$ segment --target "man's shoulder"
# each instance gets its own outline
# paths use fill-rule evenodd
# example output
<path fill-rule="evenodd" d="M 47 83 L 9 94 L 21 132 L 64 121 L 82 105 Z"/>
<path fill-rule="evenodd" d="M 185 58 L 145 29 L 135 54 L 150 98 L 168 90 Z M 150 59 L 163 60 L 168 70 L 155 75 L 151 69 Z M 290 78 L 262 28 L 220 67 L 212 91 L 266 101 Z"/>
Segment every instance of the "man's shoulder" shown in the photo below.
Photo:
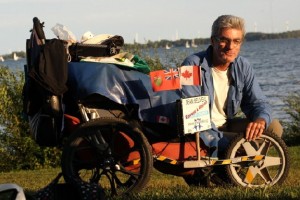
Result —
<path fill-rule="evenodd" d="M 206 53 L 205 51 L 201 51 L 199 52 L 198 52 L 188 56 L 188 57 L 185 58 L 182 64 L 183 65 L 199 65 L 201 64 L 204 57 L 205 57 Z"/>
<path fill-rule="evenodd" d="M 238 56 L 233 63 L 233 70 L 237 72 L 237 74 L 239 74 L 243 76 L 246 76 L 253 73 L 253 69 L 254 70 L 250 63 L 248 59 L 242 56 Z"/>
<path fill-rule="evenodd" d="M 249 65 L 249 61 L 246 57 L 239 55 L 238 55 L 235 60 L 236 63 L 246 64 Z"/>
<path fill-rule="evenodd" d="M 251 68 L 251 67 L 250 63 L 248 59 L 244 57 L 239 55 L 238 57 L 237 55 L 237 57 L 233 63 L 235 66 L 235 68 L 240 68 L 244 70 L 249 69 L 247 68 Z"/>

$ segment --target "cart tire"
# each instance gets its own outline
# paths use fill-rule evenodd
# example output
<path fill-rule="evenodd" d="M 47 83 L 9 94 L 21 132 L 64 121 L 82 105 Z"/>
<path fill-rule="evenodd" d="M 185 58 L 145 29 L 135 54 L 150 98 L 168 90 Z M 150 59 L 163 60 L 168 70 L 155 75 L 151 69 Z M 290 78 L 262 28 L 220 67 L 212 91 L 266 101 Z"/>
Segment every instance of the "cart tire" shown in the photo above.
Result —
<path fill-rule="evenodd" d="M 225 175 L 228 179 L 229 183 L 239 186 L 256 188 L 254 187 L 264 187 L 271 186 L 277 184 L 282 184 L 285 180 L 287 178 L 290 166 L 290 160 L 288 150 L 286 145 L 282 139 L 272 133 L 265 132 L 260 138 L 253 141 L 247 141 L 242 133 L 233 139 L 225 152 L 225 159 L 230 159 L 235 158 L 239 156 L 249 156 L 262 155 L 266 157 L 259 161 L 243 162 L 239 164 L 231 164 L 225 166 Z"/>
<path fill-rule="evenodd" d="M 110 196 L 126 194 L 133 192 L 138 192 L 146 185 L 149 180 L 153 166 L 153 159 L 150 146 L 144 134 L 137 128 L 132 126 L 124 120 L 116 118 L 99 118 L 83 124 L 69 137 L 64 147 L 62 155 L 62 170 L 64 178 L 67 182 L 72 182 L 78 178 L 86 182 L 93 183 L 98 183 L 104 190 L 106 194 Z"/>

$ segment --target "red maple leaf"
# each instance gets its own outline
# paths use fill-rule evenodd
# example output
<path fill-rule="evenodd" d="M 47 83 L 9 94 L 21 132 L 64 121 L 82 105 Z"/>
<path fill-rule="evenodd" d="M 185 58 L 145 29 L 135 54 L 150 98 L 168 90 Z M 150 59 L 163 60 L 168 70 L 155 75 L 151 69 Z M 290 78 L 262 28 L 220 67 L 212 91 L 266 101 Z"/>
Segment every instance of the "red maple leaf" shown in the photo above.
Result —
<path fill-rule="evenodd" d="M 187 70 L 185 70 L 184 73 L 181 74 L 184 78 L 189 79 L 192 75 L 192 73 L 191 73 Z"/>

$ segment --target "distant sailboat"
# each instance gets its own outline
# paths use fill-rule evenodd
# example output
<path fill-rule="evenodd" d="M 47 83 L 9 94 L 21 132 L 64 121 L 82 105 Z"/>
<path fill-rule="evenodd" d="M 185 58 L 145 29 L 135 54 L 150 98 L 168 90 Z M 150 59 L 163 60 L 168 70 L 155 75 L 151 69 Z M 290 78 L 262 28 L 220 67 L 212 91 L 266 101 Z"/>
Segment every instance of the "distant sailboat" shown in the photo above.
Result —
<path fill-rule="evenodd" d="M 191 46 L 194 48 L 198 47 L 198 45 L 196 45 L 194 39 L 193 39 L 191 43 Z"/>
<path fill-rule="evenodd" d="M 188 41 L 186 41 L 185 47 L 188 48 L 190 48 L 190 45 Z"/>
<path fill-rule="evenodd" d="M 16 54 L 15 52 L 13 55 L 13 60 L 17 61 L 19 58 Z"/>
<path fill-rule="evenodd" d="M 4 62 L 4 59 L 1 55 L 0 57 L 0 61 L 3 62 Z"/>
<path fill-rule="evenodd" d="M 170 49 L 171 48 L 167 43 L 165 49 Z"/>

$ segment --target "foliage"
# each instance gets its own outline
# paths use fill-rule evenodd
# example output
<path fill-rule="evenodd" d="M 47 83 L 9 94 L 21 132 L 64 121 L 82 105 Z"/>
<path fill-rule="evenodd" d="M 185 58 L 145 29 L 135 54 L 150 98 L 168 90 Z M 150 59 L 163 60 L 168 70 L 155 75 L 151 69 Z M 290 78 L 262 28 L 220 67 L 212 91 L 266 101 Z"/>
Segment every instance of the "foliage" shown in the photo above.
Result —
<path fill-rule="evenodd" d="M 149 66 L 151 71 L 153 71 L 163 69 L 163 66 L 161 62 L 159 57 L 157 56 L 153 58 L 149 57 L 151 56 L 146 56 L 148 57 L 145 57 L 145 60 L 148 65 Z"/>
<path fill-rule="evenodd" d="M 294 38 L 299 38 L 300 36 L 300 30 L 295 30 L 297 31 L 289 31 L 281 33 L 268 33 L 270 34 L 264 33 L 252 33 L 247 33 L 245 37 L 245 40 L 248 41 L 262 40 L 271 39 L 277 39 Z"/>
<path fill-rule="evenodd" d="M 24 75 L 21 71 L 13 72 L 7 67 L 0 66 L 0 112 L 1 116 L 0 121 L 0 171 L 4 171 L 20 169 L 33 169 L 42 167 L 57 166 L 59 163 L 60 151 L 56 149 L 42 148 L 36 145 L 30 136 L 28 122 L 22 117 L 22 90 L 24 82 Z"/>
<path fill-rule="evenodd" d="M 125 45 L 124 50 L 122 51 L 133 53 L 131 54 L 137 55 L 145 61 L 148 65 L 150 69 L 150 71 L 159 70 L 159 69 L 163 69 L 163 66 L 158 55 L 152 57 L 148 55 L 145 56 L 141 51 L 140 47 L 138 45 L 134 46 L 136 45 L 131 46 Z"/>
<path fill-rule="evenodd" d="M 161 50 L 163 49 L 153 48 L 142 48 L 138 45 L 133 46 L 127 45 L 126 46 L 123 51 L 132 53 L 133 54 L 137 55 L 146 61 L 146 62 L 150 68 L 151 71 L 170 68 L 176 68 L 180 67 L 182 62 L 190 53 L 191 52 L 182 52 L 182 50 L 175 49 L 171 51 L 165 50 L 162 54 Z"/>
<path fill-rule="evenodd" d="M 284 123 L 285 129 L 285 133 L 284 138 L 288 146 L 289 145 L 300 145 L 300 93 L 293 93 L 295 94 L 291 94 L 284 100 L 288 105 L 288 109 L 287 107 L 286 111 L 290 116 L 292 121 Z"/>

